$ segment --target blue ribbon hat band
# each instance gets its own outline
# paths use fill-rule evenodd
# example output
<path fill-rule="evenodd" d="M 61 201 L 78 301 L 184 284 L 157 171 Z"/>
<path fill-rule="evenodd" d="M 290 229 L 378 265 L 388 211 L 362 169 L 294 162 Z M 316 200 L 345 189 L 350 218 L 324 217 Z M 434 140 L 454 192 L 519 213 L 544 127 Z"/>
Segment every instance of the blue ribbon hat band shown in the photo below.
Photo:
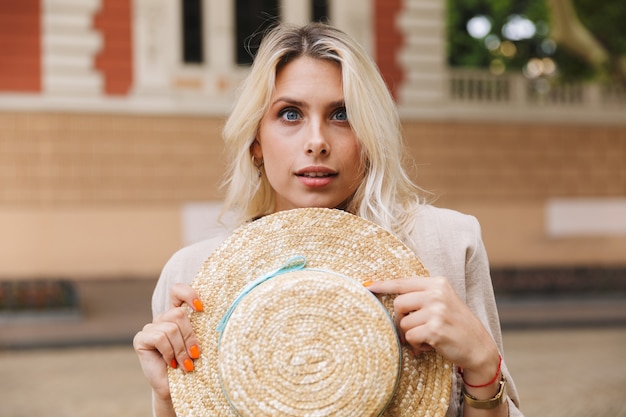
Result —
<path fill-rule="evenodd" d="M 333 406 L 337 406 L 343 400 L 339 397 L 350 398 L 361 395 L 371 398 L 363 403 L 372 402 L 376 411 L 369 410 L 366 414 L 372 416 L 381 415 L 391 400 L 400 380 L 402 369 L 402 350 L 391 315 L 377 297 L 355 280 L 334 271 L 306 267 L 306 260 L 304 256 L 295 256 L 287 261 L 279 268 L 255 279 L 244 286 L 220 320 L 216 328 L 219 334 L 218 343 L 218 354 L 221 358 L 224 353 L 222 344 L 226 343 L 232 349 L 239 350 L 243 347 L 240 342 L 232 343 L 230 339 L 228 343 L 222 340 L 227 328 L 231 318 L 244 299 L 255 291 L 258 287 L 272 279 L 290 273 L 304 271 L 315 272 L 309 277 L 295 274 L 294 277 L 285 277 L 283 283 L 303 280 L 305 287 L 309 279 L 315 280 L 318 285 L 320 280 L 334 283 L 329 288 L 346 288 L 345 283 L 337 286 L 337 277 L 353 284 L 347 287 L 352 289 L 346 291 L 345 306 L 338 306 L 334 304 L 329 309 L 328 315 L 335 315 L 335 311 L 344 311 L 347 316 L 338 317 L 334 316 L 327 320 L 334 329 L 325 329 L 321 332 L 328 330 L 332 334 L 331 339 L 312 346 L 300 344 L 300 353 L 296 353 L 283 370 L 278 373 L 282 375 L 277 379 L 289 374 L 288 379 L 300 372 L 302 374 L 294 378 L 303 378 L 299 387 L 289 387 L 294 390 L 323 389 L 319 386 L 320 381 L 310 382 L 320 378 L 322 374 L 334 374 L 337 379 L 345 378 L 345 381 L 328 381 L 321 384 L 327 389 L 329 384 L 336 384 L 344 389 L 345 393 L 334 392 L 328 395 L 336 395 Z M 242 367 L 251 367 L 246 372 L 253 372 L 242 380 L 256 380 L 258 372 L 267 372 L 262 368 L 273 366 L 265 361 L 261 364 L 251 365 L 258 359 L 246 358 L 245 354 L 232 352 L 225 356 L 230 358 L 227 362 L 236 357 L 239 364 L 234 367 L 228 366 L 223 367 L 228 370 L 224 375 L 220 364 L 220 381 L 223 393 L 232 409 L 237 415 L 250 415 L 251 411 L 248 407 L 250 400 L 246 394 L 245 388 L 241 390 L 237 388 L 228 389 L 229 383 L 222 378 L 230 379 L 234 377 L 233 373 L 240 373 Z M 362 320 L 353 320 L 348 316 L 352 312 L 369 311 L 364 316 L 377 317 L 376 322 L 384 323 L 386 316 L 387 323 L 383 325 L 384 333 L 377 333 L 378 327 L 374 328 L 370 321 L 365 325 Z M 250 328 L 244 328 L 250 323 L 255 322 L 254 311 L 249 310 L 250 303 L 246 302 L 246 307 L 241 313 L 250 318 L 250 322 L 239 319 L 235 332 L 257 331 L 257 325 L 250 324 Z M 345 375 L 345 368 L 353 365 L 344 361 L 363 361 L 370 362 L 369 375 L 356 376 L 354 372 L 349 372 Z M 271 351 L 281 350 L 283 346 L 262 346 L 262 342 L 257 339 L 246 339 L 245 345 L 250 343 L 259 344 L 253 351 L 267 349 Z M 358 354 L 351 349 L 346 357 L 342 356 L 341 351 L 344 347 L 341 340 L 344 331 L 352 334 L 346 337 L 345 345 L 363 352 Z M 364 412 L 362 404 L 343 404 L 348 411 L 353 407 L 353 411 L 360 415 Z M 364 294 L 376 301 L 370 305 L 379 306 L 380 312 L 374 307 L 371 312 L 362 298 Z M 269 327 L 275 330 L 277 326 L 285 325 L 289 327 L 291 322 L 282 323 L 270 322 Z M 376 400 L 372 398 L 380 394 L 383 386 L 386 386 L 387 395 Z M 274 378 L 272 382 L 282 386 L 289 386 L 293 381 L 282 383 Z M 278 309 L 285 308 L 293 308 L 292 300 L 288 300 L 289 307 L 271 304 Z M 325 365 L 323 360 L 308 361 L 314 357 L 321 358 L 325 356 L 328 360 Z M 277 282 L 277 287 L 271 289 L 267 288 L 261 294 L 267 291 L 273 291 L 283 284 Z M 351 303 L 364 303 L 356 308 L 350 308 Z M 326 321 L 326 316 L 311 318 Z M 310 307 L 303 305 L 302 315 Z M 273 398 L 274 403 L 281 403 L 280 398 Z M 260 356 L 265 358 L 273 356 L 261 353 Z M 293 321 L 294 314 L 285 314 Z M 287 338 L 295 337 L 299 337 L 293 334 L 287 334 Z M 354 333 L 362 333 L 362 337 L 357 335 L 355 342 Z M 370 354 L 380 356 L 376 358 L 368 358 Z M 395 368 L 395 375 L 387 372 Z M 261 303 L 263 309 L 270 304 Z M 310 378 L 309 382 L 305 382 L 305 378 Z M 252 401 L 256 407 L 258 401 Z M 350 296 L 355 293 L 361 296 Z M 354 325 L 362 327 L 354 329 Z M 324 370 L 324 365 L 330 369 Z M 318 299 L 315 295 L 313 302 Z M 274 390 L 269 386 L 268 391 Z M 382 360 L 381 356 L 388 356 Z M 296 363 L 299 358 L 301 363 Z M 299 366 L 303 371 L 298 371 Z M 234 337 L 229 335 L 228 339 Z M 302 399 L 303 404 L 307 403 Z M 304 355 L 301 359 L 299 355 Z"/>
<path fill-rule="evenodd" d="M 306 263 L 306 259 L 302 256 L 295 256 L 289 260 L 279 268 L 276 270 L 267 274 L 257 278 L 246 285 L 235 299 L 218 324 L 216 330 L 221 334 L 233 312 L 241 300 L 259 285 L 272 278 L 286 273 L 298 270 L 304 270 Z"/>

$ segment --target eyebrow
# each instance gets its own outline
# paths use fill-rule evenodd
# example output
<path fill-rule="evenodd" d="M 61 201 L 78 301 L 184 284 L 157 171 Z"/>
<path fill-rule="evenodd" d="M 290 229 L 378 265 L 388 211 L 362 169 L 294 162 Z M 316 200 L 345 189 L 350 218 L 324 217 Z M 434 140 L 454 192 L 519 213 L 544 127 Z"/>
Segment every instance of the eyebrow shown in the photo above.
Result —
<path fill-rule="evenodd" d="M 271 103 L 271 106 L 273 106 L 280 102 L 284 102 L 298 107 L 303 107 L 305 108 L 309 106 L 305 102 L 295 99 L 288 97 L 283 96 L 278 98 Z M 337 100 L 329 103 L 327 107 L 330 108 L 345 107 L 345 100 Z"/>

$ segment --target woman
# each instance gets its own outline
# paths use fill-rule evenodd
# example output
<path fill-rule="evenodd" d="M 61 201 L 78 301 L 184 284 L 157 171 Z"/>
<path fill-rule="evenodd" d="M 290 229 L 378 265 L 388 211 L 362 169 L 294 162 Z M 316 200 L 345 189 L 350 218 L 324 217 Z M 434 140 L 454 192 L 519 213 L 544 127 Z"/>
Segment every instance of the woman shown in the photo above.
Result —
<path fill-rule="evenodd" d="M 312 24 L 302 27 L 278 26 L 266 35 L 224 129 L 225 146 L 232 152 L 224 209 L 240 214 L 239 223 L 283 210 L 304 207 L 340 208 L 374 222 L 392 232 L 414 250 L 435 278 L 427 280 L 404 279 L 370 283 L 368 288 L 375 293 L 399 294 L 394 304 L 396 323 L 401 339 L 417 352 L 434 349 L 457 366 L 448 416 L 519 416 L 517 393 L 500 354 L 502 347 L 500 330 L 487 259 L 478 223 L 473 217 L 428 205 L 403 168 L 403 150 L 399 119 L 392 99 L 376 67 L 357 44 L 341 31 L 322 24 Z M 219 236 L 181 250 L 166 265 L 155 291 L 153 301 L 154 320 L 135 336 L 134 345 L 144 372 L 152 387 L 155 413 L 159 416 L 174 415 L 167 379 L 167 366 L 180 366 L 193 373 L 193 360 L 200 356 L 197 340 L 191 328 L 185 304 L 200 312 L 204 307 L 189 283 L 210 253 L 226 236 Z M 507 395 L 498 396 L 505 377 L 508 382 Z"/>

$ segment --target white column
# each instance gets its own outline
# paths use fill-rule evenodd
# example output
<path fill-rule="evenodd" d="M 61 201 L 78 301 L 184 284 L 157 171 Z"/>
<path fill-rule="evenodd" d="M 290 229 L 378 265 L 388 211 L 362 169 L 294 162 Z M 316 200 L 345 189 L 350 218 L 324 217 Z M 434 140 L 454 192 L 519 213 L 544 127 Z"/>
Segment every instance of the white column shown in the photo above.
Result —
<path fill-rule="evenodd" d="M 218 71 L 231 70 L 235 64 L 235 8 L 234 1 L 212 0 L 205 0 L 203 6 L 204 19 L 205 25 L 204 29 L 206 50 L 207 64 L 210 68 Z"/>
<path fill-rule="evenodd" d="M 399 105 L 406 109 L 430 108 L 436 104 L 440 104 L 447 99 L 448 94 L 447 90 L 448 70 L 446 58 L 445 2 L 438 0 L 405 0 L 403 11 L 399 17 L 398 26 L 404 34 L 404 46 L 398 58 L 405 72 L 405 80 L 399 92 Z"/>
<path fill-rule="evenodd" d="M 374 25 L 372 0 L 329 0 L 329 5 L 330 23 L 349 34 L 372 56 L 374 52 Z"/>
<path fill-rule="evenodd" d="M 181 43 L 182 35 L 180 31 L 180 2 L 171 0 L 133 0 L 133 57 L 134 79 L 134 92 L 139 94 L 166 92 L 170 91 L 171 75 L 181 60 Z"/>
<path fill-rule="evenodd" d="M 43 94 L 56 95 L 99 95 L 103 90 L 103 80 L 101 75 L 95 68 L 94 61 L 95 57 L 102 47 L 102 35 L 93 29 L 93 18 L 101 6 L 101 0 L 43 0 L 42 5 L 42 53 L 43 57 L 42 68 Z"/>

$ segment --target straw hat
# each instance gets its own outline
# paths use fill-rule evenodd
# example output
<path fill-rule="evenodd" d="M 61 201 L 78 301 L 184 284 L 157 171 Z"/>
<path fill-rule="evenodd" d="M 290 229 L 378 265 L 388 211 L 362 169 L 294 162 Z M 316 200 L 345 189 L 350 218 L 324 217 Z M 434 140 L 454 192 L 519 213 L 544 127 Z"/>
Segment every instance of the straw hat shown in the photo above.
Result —
<path fill-rule="evenodd" d="M 192 373 L 170 368 L 168 372 L 172 400 L 178 416 L 396 416 L 445 416 L 450 398 L 452 365 L 435 352 L 425 352 L 416 357 L 408 347 L 400 346 L 393 323 L 393 296 L 376 297 L 361 285 L 367 280 L 387 280 L 410 276 L 428 276 L 428 272 L 410 249 L 388 232 L 371 222 L 339 210 L 318 208 L 306 208 L 278 212 L 240 227 L 212 253 L 192 283 L 205 306 L 204 312 L 190 312 L 191 321 L 202 351 Z"/>

